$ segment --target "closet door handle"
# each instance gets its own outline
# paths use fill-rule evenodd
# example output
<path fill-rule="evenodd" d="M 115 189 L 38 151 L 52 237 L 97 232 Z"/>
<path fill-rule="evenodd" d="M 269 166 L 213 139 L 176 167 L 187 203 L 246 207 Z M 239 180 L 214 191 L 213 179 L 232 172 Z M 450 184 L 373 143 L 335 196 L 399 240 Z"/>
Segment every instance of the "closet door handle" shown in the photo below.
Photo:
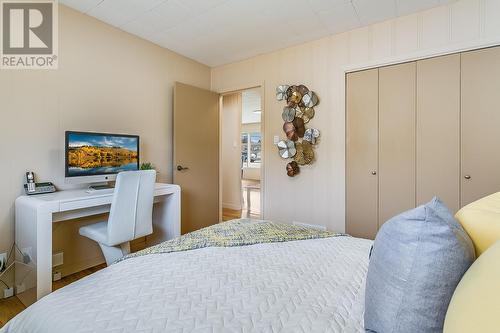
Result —
<path fill-rule="evenodd" d="M 472 178 L 471 177 L 470 175 L 465 175 L 464 178 L 468 180 Z"/>
<path fill-rule="evenodd" d="M 178 171 L 188 170 L 189 168 L 188 167 L 184 167 L 180 165 L 178 165 L 177 168 Z"/>
<path fill-rule="evenodd" d="M 377 175 L 377 171 L 373 170 L 375 171 L 371 171 L 372 176 L 373 175 Z"/>

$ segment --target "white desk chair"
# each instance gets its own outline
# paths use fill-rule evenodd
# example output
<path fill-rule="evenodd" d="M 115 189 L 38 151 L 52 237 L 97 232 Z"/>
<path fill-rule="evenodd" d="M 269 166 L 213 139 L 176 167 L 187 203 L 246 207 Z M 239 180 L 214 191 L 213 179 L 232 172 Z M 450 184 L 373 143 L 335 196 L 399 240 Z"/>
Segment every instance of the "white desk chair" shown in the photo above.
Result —
<path fill-rule="evenodd" d="M 153 201 L 155 185 L 156 171 L 152 170 L 145 171 L 132 171 L 122 172 L 118 174 L 115 187 L 108 220 L 107 222 L 101 222 L 85 226 L 79 229 L 79 234 L 97 242 L 101 248 L 108 266 L 117 260 L 130 253 L 130 241 L 153 233 L 152 222 Z"/>

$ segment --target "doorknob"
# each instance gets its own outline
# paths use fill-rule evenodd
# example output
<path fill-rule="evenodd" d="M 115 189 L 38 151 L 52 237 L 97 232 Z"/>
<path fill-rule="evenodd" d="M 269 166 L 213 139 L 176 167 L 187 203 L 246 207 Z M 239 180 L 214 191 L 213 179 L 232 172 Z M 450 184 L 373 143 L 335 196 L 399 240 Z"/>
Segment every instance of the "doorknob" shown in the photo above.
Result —
<path fill-rule="evenodd" d="M 472 178 L 471 177 L 470 175 L 465 175 L 464 178 L 468 180 Z"/>
<path fill-rule="evenodd" d="M 188 170 L 189 168 L 188 167 L 184 167 L 180 165 L 178 165 L 177 168 L 178 171 Z"/>
<path fill-rule="evenodd" d="M 378 173 L 376 171 L 372 171 L 371 173 L 372 175 L 376 175 Z"/>

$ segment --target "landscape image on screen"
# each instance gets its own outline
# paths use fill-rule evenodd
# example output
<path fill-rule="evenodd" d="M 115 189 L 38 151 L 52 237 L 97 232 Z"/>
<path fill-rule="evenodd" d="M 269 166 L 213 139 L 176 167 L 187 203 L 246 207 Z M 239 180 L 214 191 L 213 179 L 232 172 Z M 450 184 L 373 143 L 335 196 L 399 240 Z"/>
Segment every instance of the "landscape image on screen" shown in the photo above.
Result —
<path fill-rule="evenodd" d="M 78 176 L 88 176 L 117 173 L 123 171 L 137 170 L 138 164 L 138 138 L 136 137 L 97 135 L 81 133 L 69 133 L 67 145 L 67 165 L 69 177 Z"/>

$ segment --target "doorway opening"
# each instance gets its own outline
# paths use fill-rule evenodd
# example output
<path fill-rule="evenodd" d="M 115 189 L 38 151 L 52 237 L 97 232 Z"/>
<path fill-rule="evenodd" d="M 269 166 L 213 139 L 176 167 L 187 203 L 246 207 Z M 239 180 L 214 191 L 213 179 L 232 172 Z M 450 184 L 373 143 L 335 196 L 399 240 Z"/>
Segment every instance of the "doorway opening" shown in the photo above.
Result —
<path fill-rule="evenodd" d="M 221 105 L 221 188 L 222 220 L 225 221 L 238 218 L 262 218 L 262 188 L 263 144 L 262 121 L 262 101 L 260 88 L 253 88 L 223 95 Z"/>

